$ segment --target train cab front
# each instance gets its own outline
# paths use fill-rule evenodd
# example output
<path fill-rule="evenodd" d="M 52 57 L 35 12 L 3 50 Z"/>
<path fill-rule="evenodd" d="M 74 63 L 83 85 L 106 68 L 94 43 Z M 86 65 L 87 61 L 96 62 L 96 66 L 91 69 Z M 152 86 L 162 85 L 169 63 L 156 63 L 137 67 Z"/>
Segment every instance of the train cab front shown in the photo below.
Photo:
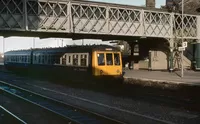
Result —
<path fill-rule="evenodd" d="M 123 72 L 122 71 L 122 65 L 121 52 L 119 51 L 105 50 L 107 51 L 95 51 L 93 54 L 93 71 L 93 75 L 98 78 L 104 79 L 106 81 L 110 80 L 117 81 L 121 81 Z"/>

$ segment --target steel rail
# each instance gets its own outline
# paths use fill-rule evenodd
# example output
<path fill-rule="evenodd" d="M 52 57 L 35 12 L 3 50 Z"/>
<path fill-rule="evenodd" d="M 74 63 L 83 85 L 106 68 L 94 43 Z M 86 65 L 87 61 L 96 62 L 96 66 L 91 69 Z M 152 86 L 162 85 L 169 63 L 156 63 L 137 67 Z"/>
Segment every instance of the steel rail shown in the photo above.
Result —
<path fill-rule="evenodd" d="M 38 85 L 33 85 L 26 83 L 27 84 L 31 86 L 38 87 L 36 88 L 41 88 L 43 90 L 49 91 L 55 93 L 65 96 L 71 97 L 71 98 L 83 101 L 89 103 L 104 107 L 115 110 L 120 112 L 124 112 L 135 116 L 141 117 L 152 120 L 156 122 L 159 122 L 169 124 L 174 124 L 174 123 L 170 121 L 166 121 L 161 119 L 156 118 L 146 115 L 145 115 L 135 112 L 123 109 L 111 106 L 101 103 L 97 102 L 87 99 L 75 96 L 68 94 L 58 91 L 50 89 L 44 87 L 36 86 Z"/>
<path fill-rule="evenodd" d="M 13 117 L 15 119 L 20 123 L 23 124 L 27 124 L 27 123 L 14 114 L 7 110 L 7 109 L 0 105 L 0 109 L 1 109 L 6 113 Z"/>
<path fill-rule="evenodd" d="M 58 100 L 48 97 L 38 93 L 33 92 L 29 90 L 22 88 L 18 86 L 14 85 L 1 81 L 0 82 L 0 90 L 2 90 L 5 92 L 15 96 L 40 107 L 52 112 L 65 118 L 73 122 L 73 123 L 82 124 L 88 123 L 93 124 L 107 123 L 112 124 L 125 124 L 125 123 L 108 117 L 92 112 L 83 109 L 75 106 L 70 105 Z"/>

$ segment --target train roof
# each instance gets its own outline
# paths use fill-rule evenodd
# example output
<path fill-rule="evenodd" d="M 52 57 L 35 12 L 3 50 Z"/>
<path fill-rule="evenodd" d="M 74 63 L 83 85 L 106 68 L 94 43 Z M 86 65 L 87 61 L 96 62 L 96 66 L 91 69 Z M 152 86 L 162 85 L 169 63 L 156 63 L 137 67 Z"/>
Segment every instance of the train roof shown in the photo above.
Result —
<path fill-rule="evenodd" d="M 25 54 L 27 55 L 32 53 L 30 52 L 37 53 L 42 53 L 40 52 L 44 53 L 42 52 L 47 53 L 56 53 L 71 52 L 83 52 L 96 51 L 100 50 L 98 51 L 105 50 L 116 51 L 120 51 L 120 49 L 109 45 L 83 45 L 85 46 L 81 45 L 75 45 L 77 46 L 72 45 L 74 46 L 59 47 L 55 48 L 40 48 L 25 50 L 19 50 L 9 51 L 5 53 L 5 55 L 18 54 Z"/>
<path fill-rule="evenodd" d="M 29 50 L 16 50 L 5 52 L 4 55 L 30 55 L 32 50 L 31 49 Z"/>
<path fill-rule="evenodd" d="M 104 45 L 83 45 L 85 46 L 81 45 L 76 45 L 78 46 L 69 46 L 57 48 L 52 48 L 36 49 L 35 48 L 34 53 L 37 52 L 35 53 L 40 52 L 82 52 L 93 51 L 104 50 L 109 49 L 113 51 L 119 51 L 119 48 L 113 47 L 114 46 Z"/>

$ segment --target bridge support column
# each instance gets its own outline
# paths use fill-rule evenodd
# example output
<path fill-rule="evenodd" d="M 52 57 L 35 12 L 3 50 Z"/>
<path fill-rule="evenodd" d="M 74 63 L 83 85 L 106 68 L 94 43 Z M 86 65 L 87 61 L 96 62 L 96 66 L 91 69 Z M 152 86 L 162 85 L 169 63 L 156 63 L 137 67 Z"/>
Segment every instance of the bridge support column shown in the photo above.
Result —
<path fill-rule="evenodd" d="M 169 47 L 170 50 L 169 55 L 169 71 L 172 72 L 173 72 L 174 68 L 173 64 L 174 62 L 174 57 L 173 59 L 174 51 L 174 39 L 170 39 L 169 42 L 170 46 Z"/>
<path fill-rule="evenodd" d="M 199 42 L 200 40 L 200 16 L 198 16 L 197 19 L 197 38 Z"/>
<path fill-rule="evenodd" d="M 131 69 L 137 69 L 137 66 L 136 68 L 138 61 L 137 55 L 138 57 L 139 55 L 139 50 L 135 50 L 140 48 L 139 47 L 138 45 L 139 45 L 137 40 L 133 42 L 129 42 L 129 44 L 131 48 L 131 55 L 129 61 L 129 69 L 133 70 Z"/>
<path fill-rule="evenodd" d="M 194 69 L 196 70 L 200 70 L 200 40 L 197 40 L 197 43 L 195 45 L 195 62 Z"/>
<path fill-rule="evenodd" d="M 195 45 L 195 49 L 194 51 L 195 57 L 194 55 L 195 60 L 194 67 L 195 70 L 200 70 L 200 16 L 198 16 L 197 19 L 197 41 Z"/>

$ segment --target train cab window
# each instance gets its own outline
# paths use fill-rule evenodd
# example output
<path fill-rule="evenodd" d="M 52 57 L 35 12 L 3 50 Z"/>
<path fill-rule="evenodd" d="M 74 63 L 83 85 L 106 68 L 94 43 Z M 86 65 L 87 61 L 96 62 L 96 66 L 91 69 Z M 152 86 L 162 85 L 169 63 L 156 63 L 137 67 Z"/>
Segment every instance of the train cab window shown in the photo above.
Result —
<path fill-rule="evenodd" d="M 120 57 L 118 53 L 115 53 L 114 56 L 114 61 L 115 65 L 120 65 Z"/>
<path fill-rule="evenodd" d="M 78 66 L 78 55 L 73 55 L 73 64 L 74 66 Z"/>
<path fill-rule="evenodd" d="M 104 53 L 99 53 L 98 55 L 97 53 L 98 61 L 98 65 L 101 66 L 105 65 L 105 60 Z"/>
<path fill-rule="evenodd" d="M 112 53 L 106 53 L 106 59 L 107 65 L 113 65 L 113 62 Z"/>
<path fill-rule="evenodd" d="M 87 66 L 87 55 L 81 55 L 81 66 Z"/>

